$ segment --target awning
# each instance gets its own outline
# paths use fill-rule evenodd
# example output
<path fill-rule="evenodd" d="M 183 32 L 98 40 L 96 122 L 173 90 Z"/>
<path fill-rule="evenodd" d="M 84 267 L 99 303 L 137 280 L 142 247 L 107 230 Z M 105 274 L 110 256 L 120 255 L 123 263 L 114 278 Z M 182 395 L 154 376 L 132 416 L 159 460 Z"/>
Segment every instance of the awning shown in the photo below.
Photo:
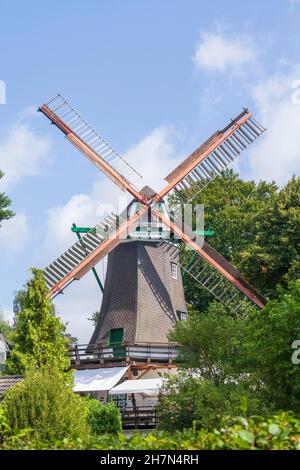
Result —
<path fill-rule="evenodd" d="M 127 370 L 128 366 L 122 367 L 104 368 L 96 369 L 76 370 L 74 374 L 74 386 L 73 391 L 76 392 L 103 391 L 109 390 L 117 384 L 121 379 Z"/>
<path fill-rule="evenodd" d="M 122 383 L 111 389 L 109 393 L 113 395 L 120 394 L 141 393 L 149 395 L 157 395 L 159 392 L 159 390 L 162 386 L 163 382 L 163 378 L 156 378 L 152 379 L 143 379 L 127 380 Z"/>

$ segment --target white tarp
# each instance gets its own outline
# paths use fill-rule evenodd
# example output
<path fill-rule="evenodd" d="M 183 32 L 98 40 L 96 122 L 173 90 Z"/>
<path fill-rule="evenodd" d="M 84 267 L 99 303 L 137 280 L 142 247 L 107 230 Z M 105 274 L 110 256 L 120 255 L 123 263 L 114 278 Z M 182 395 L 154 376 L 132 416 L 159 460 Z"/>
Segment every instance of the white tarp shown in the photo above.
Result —
<path fill-rule="evenodd" d="M 74 386 L 73 391 L 76 392 L 103 391 L 108 391 L 118 383 L 121 379 L 127 370 L 128 366 L 124 367 L 120 367 L 104 368 L 96 369 L 76 370 L 74 374 Z"/>
<path fill-rule="evenodd" d="M 127 380 L 122 383 L 111 389 L 109 393 L 114 395 L 118 394 L 141 393 L 149 395 L 157 395 L 159 392 L 159 390 L 162 386 L 163 382 L 163 378 L 156 378 L 152 379 L 143 379 Z"/>

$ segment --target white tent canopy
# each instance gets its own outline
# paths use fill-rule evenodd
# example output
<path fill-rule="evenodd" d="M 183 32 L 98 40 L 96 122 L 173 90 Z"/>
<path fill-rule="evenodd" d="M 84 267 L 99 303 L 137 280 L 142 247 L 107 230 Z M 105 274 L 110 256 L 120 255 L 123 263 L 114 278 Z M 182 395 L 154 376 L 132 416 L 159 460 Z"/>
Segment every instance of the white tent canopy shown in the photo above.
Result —
<path fill-rule="evenodd" d="M 128 366 L 124 367 L 117 367 L 96 369 L 76 370 L 74 374 L 74 385 L 73 392 L 107 391 L 114 387 L 121 379 L 127 370 Z"/>
<path fill-rule="evenodd" d="M 163 378 L 156 378 L 152 379 L 145 379 L 127 380 L 122 383 L 111 389 L 109 393 L 113 395 L 120 394 L 141 393 L 149 395 L 157 395 L 159 392 L 159 390 L 162 386 L 163 382 Z"/>

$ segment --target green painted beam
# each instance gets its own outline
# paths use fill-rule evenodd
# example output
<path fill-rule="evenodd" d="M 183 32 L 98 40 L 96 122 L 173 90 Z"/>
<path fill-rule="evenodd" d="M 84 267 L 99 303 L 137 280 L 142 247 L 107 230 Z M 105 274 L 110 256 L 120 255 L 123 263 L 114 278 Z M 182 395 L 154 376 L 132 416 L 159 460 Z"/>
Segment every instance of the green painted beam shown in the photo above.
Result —
<path fill-rule="evenodd" d="M 192 232 L 196 234 L 196 235 L 203 236 L 213 236 L 215 235 L 215 231 L 212 230 L 202 231 L 197 230 Z"/>
<path fill-rule="evenodd" d="M 80 233 L 86 233 L 91 231 L 95 231 L 95 229 L 77 227 L 75 223 L 73 223 L 71 228 L 72 232 L 76 233 L 78 240 L 81 241 L 83 248 L 85 248 L 84 242 L 82 240 Z M 96 270 L 94 266 L 92 269 L 92 271 L 93 273 L 100 289 L 102 293 L 104 292 L 104 288 L 102 283 Z"/>
<path fill-rule="evenodd" d="M 96 229 L 94 228 L 86 227 L 82 227 L 72 226 L 71 230 L 75 233 L 81 233 L 96 232 Z M 194 234 L 201 236 L 214 236 L 215 234 L 216 233 L 212 230 L 200 231 L 197 230 L 193 232 L 196 233 Z"/>
<path fill-rule="evenodd" d="M 75 233 L 81 233 L 96 232 L 96 230 L 95 228 L 85 227 L 77 227 L 74 223 L 71 228 L 71 231 Z"/>

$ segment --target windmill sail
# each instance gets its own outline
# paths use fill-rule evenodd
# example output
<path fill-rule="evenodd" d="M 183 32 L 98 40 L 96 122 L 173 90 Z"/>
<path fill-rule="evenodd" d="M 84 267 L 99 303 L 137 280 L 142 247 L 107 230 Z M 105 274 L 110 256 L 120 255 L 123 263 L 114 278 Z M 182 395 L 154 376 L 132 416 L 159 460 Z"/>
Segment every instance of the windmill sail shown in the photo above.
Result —
<path fill-rule="evenodd" d="M 147 209 L 144 207 L 127 220 L 123 215 L 127 216 L 125 212 L 120 215 L 112 213 L 106 217 L 95 227 L 83 236 L 64 253 L 46 267 L 43 271 L 44 276 L 48 290 L 48 297 L 52 297 L 58 293 L 62 292 L 73 280 L 82 278 L 97 263 L 113 250 L 120 242 L 123 238 L 127 238 L 129 228 L 134 229 L 139 223 L 141 217 Z"/>
<path fill-rule="evenodd" d="M 85 260 L 97 250 L 100 246 L 116 229 L 122 222 L 119 216 L 113 213 L 112 213 L 107 216 L 95 227 L 83 236 L 63 254 L 45 268 L 43 272 L 46 283 L 48 289 L 54 293 L 57 286 L 60 283 L 74 271 Z"/>
<path fill-rule="evenodd" d="M 169 218 L 159 211 L 158 207 L 161 199 L 173 189 L 178 191 L 185 190 L 190 198 L 216 176 L 265 130 L 253 117 L 246 109 L 224 129 L 216 133 L 180 165 L 166 178 L 169 184 L 158 194 L 148 196 L 135 188 L 134 183 L 141 177 L 138 172 L 105 141 L 74 109 L 62 96 L 58 95 L 47 104 L 41 106 L 39 110 L 51 120 L 81 152 L 122 189 L 129 191 L 140 204 L 138 212 L 128 218 L 128 214 L 117 216 L 113 213 L 85 235 L 62 255 L 45 268 L 44 275 L 49 291 L 48 296 L 50 297 L 61 291 L 75 279 L 79 279 L 91 269 L 96 263 L 113 250 L 128 231 L 138 225 L 140 217 L 151 209 L 153 214 L 168 227 L 187 245 L 195 251 L 183 253 L 182 269 L 199 282 L 224 303 L 238 311 L 240 303 L 240 296 L 245 296 L 260 307 L 264 307 L 264 300 L 241 276 L 239 272 L 207 244 L 200 248 L 195 242 L 195 235 L 183 233 Z"/>
<path fill-rule="evenodd" d="M 94 164 L 102 171 L 123 190 L 127 190 L 136 198 L 139 194 L 134 185 L 142 176 L 114 149 L 103 139 L 99 133 L 95 131 L 61 95 L 57 95 L 56 97 L 46 104 L 42 105 L 39 109 L 45 115 L 66 134 L 67 139 L 75 146 Z"/>
<path fill-rule="evenodd" d="M 228 167 L 240 154 L 244 150 L 258 138 L 266 129 L 257 122 L 249 111 L 245 110 L 221 131 L 218 131 L 214 134 L 203 144 L 170 173 L 165 179 L 170 184 L 160 192 L 160 197 L 164 197 L 167 193 L 173 189 L 177 192 L 184 191 L 189 201 L 212 180 Z"/>
<path fill-rule="evenodd" d="M 243 279 L 239 271 L 235 268 L 216 251 L 211 246 L 204 242 L 203 250 L 211 257 L 219 263 L 237 282 L 236 284 L 231 281 L 197 252 L 189 249 L 185 243 L 180 243 L 179 247 L 180 253 L 180 259 L 179 264 L 183 273 L 185 273 L 204 288 L 218 300 L 235 313 L 242 314 L 249 304 L 254 305 L 264 306 L 265 300 L 248 282 Z M 164 249 L 172 258 L 172 254 L 178 256 L 178 243 L 170 241 L 169 242 L 163 241 Z M 244 291 L 241 290 L 241 285 L 244 289 Z"/>
<path fill-rule="evenodd" d="M 157 217 L 170 228 L 171 232 L 174 232 L 178 239 L 185 243 L 189 249 L 184 252 L 188 255 L 183 261 L 182 269 L 193 277 L 205 287 L 210 289 L 212 293 L 217 294 L 217 283 L 213 290 L 210 282 L 223 278 L 225 283 L 229 282 L 231 286 L 241 292 L 243 296 L 247 298 L 260 307 L 263 308 L 265 304 L 263 297 L 248 283 L 244 280 L 238 270 L 235 268 L 216 251 L 211 246 L 204 242 L 202 248 L 195 243 L 196 237 L 189 227 L 185 227 L 183 232 L 176 224 L 154 209 L 153 210 Z M 217 298 L 222 299 L 224 304 L 227 299 L 218 294 Z M 191 263 L 194 255 L 193 260 L 197 260 L 197 264 Z M 167 242 L 161 242 L 166 244 L 167 247 Z M 220 283 L 219 287 L 223 287 Z M 233 299 L 230 295 L 232 301 Z"/>

